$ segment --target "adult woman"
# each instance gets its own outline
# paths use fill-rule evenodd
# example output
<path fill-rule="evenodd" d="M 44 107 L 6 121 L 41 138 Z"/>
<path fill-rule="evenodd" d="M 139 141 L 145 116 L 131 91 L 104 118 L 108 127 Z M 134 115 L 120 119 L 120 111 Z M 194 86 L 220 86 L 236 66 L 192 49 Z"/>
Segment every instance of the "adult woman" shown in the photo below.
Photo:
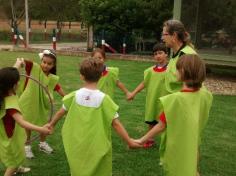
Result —
<path fill-rule="evenodd" d="M 162 34 L 162 39 L 164 43 L 165 43 L 167 47 L 172 49 L 173 55 L 172 55 L 167 68 L 167 72 L 165 82 L 167 90 L 169 93 L 173 93 L 178 91 L 182 88 L 182 83 L 177 80 L 176 75 L 176 63 L 180 56 L 186 54 L 196 54 L 196 52 L 194 49 L 192 43 L 191 45 L 190 37 L 183 24 L 183 23 L 177 20 L 169 20 L 164 22 Z"/>

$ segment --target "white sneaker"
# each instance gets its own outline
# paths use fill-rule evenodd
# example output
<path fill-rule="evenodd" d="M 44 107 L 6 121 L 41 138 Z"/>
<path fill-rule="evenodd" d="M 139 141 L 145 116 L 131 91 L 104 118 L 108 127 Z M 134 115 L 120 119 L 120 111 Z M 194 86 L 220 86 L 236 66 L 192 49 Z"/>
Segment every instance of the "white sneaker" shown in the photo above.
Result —
<path fill-rule="evenodd" d="M 20 166 L 19 168 L 18 166 L 17 172 L 16 170 L 15 174 L 20 173 L 26 173 L 31 171 L 31 169 L 27 167 Z"/>
<path fill-rule="evenodd" d="M 29 145 L 25 145 L 25 150 L 26 158 L 30 159 L 34 158 L 34 154 L 32 152 L 31 146 Z"/>
<path fill-rule="evenodd" d="M 44 152 L 48 154 L 52 153 L 53 151 L 53 149 L 49 146 L 47 142 L 40 142 L 39 145 L 39 150 Z"/>

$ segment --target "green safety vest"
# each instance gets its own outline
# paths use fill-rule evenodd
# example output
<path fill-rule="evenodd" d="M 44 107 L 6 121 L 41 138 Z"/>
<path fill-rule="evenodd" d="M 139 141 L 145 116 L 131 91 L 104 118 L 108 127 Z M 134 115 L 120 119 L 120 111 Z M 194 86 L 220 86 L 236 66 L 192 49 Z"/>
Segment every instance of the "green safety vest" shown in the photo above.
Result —
<path fill-rule="evenodd" d="M 79 105 L 75 101 L 75 92 L 66 95 L 63 99 L 64 105 L 68 111 L 62 130 L 62 137 L 66 155 L 69 163 L 71 175 L 74 176 L 112 176 L 112 152 L 111 133 L 111 129 L 112 121 L 118 109 L 118 107 L 112 100 L 109 96 L 105 95 L 105 96 L 101 104 L 98 108 L 87 107 Z"/>
<path fill-rule="evenodd" d="M 192 48 L 190 46 L 186 45 L 183 49 L 180 50 L 179 54 L 175 57 L 170 59 L 169 63 L 167 67 L 166 74 L 165 82 L 166 88 L 169 93 L 173 93 L 181 90 L 182 86 L 182 82 L 180 82 L 177 80 L 176 73 L 176 64 L 180 56 L 180 53 L 189 54 L 196 54 L 196 51 Z"/>
<path fill-rule="evenodd" d="M 201 135 L 206 124 L 208 120 L 209 113 L 212 102 L 212 94 L 204 88 L 196 92 L 177 92 L 160 98 L 161 103 L 166 117 L 166 127 L 164 140 L 161 142 L 165 142 L 160 148 L 160 154 L 164 169 L 166 176 L 196 176 L 197 168 L 197 158 L 198 150 L 201 140 Z"/>
<path fill-rule="evenodd" d="M 165 75 L 166 71 L 160 72 L 156 72 L 153 70 L 153 66 L 144 71 L 144 83 L 146 90 L 146 95 L 145 114 L 145 121 L 147 122 L 151 122 L 155 120 L 157 121 L 156 117 L 159 117 L 161 108 L 158 99 L 163 96 L 168 94 L 168 93 L 165 87 Z"/>
<path fill-rule="evenodd" d="M 0 161 L 6 166 L 4 167 L 16 168 L 18 167 L 24 162 L 25 158 L 24 143 L 26 139 L 25 132 L 23 128 L 16 123 L 15 124 L 14 132 L 12 137 L 8 138 L 7 134 L 6 134 L 2 118 L 5 116 L 7 108 L 8 109 L 15 109 L 19 111 L 20 112 L 19 104 L 17 96 L 13 95 L 15 96 L 11 96 L 5 97 L 4 102 L 0 110 Z"/>
<path fill-rule="evenodd" d="M 28 121 L 34 124 L 41 126 L 47 123 L 49 117 L 50 103 L 49 98 L 45 91 L 39 84 L 34 81 L 30 79 L 29 79 L 26 87 L 22 94 L 20 96 L 20 107 L 22 111 L 23 117 Z M 41 68 L 37 63 L 33 63 L 33 66 L 30 75 L 33 78 L 37 80 L 43 85 L 47 87 L 49 92 L 51 96 L 52 99 L 53 97 L 53 92 L 55 87 L 58 82 L 59 78 L 58 76 L 53 74 L 45 75 Z"/>
<path fill-rule="evenodd" d="M 108 71 L 108 73 L 100 78 L 97 85 L 98 89 L 100 90 L 111 97 L 113 100 L 114 98 L 114 93 L 116 85 L 117 80 L 119 79 L 118 77 L 119 73 L 119 69 L 116 67 L 107 67 Z"/>

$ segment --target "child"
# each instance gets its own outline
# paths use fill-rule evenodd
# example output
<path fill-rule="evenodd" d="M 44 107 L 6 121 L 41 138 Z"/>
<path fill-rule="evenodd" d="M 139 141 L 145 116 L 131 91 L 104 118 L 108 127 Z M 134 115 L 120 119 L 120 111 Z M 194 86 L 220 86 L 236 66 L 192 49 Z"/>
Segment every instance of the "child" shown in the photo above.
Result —
<path fill-rule="evenodd" d="M 164 46 L 166 45 L 159 43 L 161 44 L 156 44 L 153 48 L 154 59 L 156 63 L 157 64 L 149 68 L 144 71 L 144 81 L 140 83 L 132 93 L 126 98 L 129 100 L 133 99 L 137 93 L 146 88 L 146 95 L 145 116 L 145 121 L 149 126 L 149 130 L 153 128 L 153 126 L 157 124 L 156 117 L 157 114 L 160 114 L 160 108 L 161 110 L 160 104 L 157 99 L 163 96 L 168 94 L 167 93 L 164 82 L 165 74 L 165 72 L 167 67 L 168 49 Z M 154 140 L 150 138 L 144 145 L 143 147 L 146 148 L 152 147 L 154 144 Z"/>
<path fill-rule="evenodd" d="M 115 67 L 108 67 L 104 65 L 102 76 L 98 82 L 97 86 L 99 90 L 100 90 L 106 94 L 108 94 L 113 100 L 114 98 L 114 96 L 115 86 L 119 87 L 125 94 L 127 97 L 130 93 L 125 86 L 119 79 L 119 68 Z M 100 60 L 104 63 L 106 59 L 106 57 L 105 53 L 102 49 L 98 48 L 92 52 L 91 56 Z"/>
<path fill-rule="evenodd" d="M 136 141 L 142 144 L 155 135 L 164 131 L 166 132 L 165 139 L 165 147 L 160 154 L 166 176 L 194 176 L 198 175 L 197 171 L 198 151 L 201 139 L 201 135 L 208 119 L 210 109 L 212 102 L 212 94 L 204 88 L 201 87 L 206 75 L 204 62 L 196 55 L 184 55 L 179 58 L 176 65 L 177 73 L 177 77 L 179 81 L 183 82 L 183 86 L 181 91 L 160 98 L 161 103 L 163 108 L 163 112 L 160 117 L 159 123 L 155 126 L 143 137 Z"/>
<path fill-rule="evenodd" d="M 39 85 L 30 79 L 26 79 L 24 85 L 24 90 L 19 100 L 20 102 L 20 108 L 22 109 L 22 113 L 25 119 L 30 122 L 34 124 L 40 125 L 44 124 L 48 122 L 49 110 L 50 106 L 47 94 Z M 56 55 L 53 51 L 49 50 L 44 50 L 43 53 L 39 53 L 41 61 L 40 65 L 34 62 L 26 60 L 22 60 L 18 59 L 18 62 L 22 62 L 25 67 L 26 74 L 38 80 L 45 86 L 47 86 L 49 92 L 53 97 L 53 90 L 57 91 L 59 95 L 64 96 L 64 92 L 58 83 L 59 78 L 56 74 Z M 49 146 L 44 135 L 40 135 L 39 149 L 44 152 L 48 154 L 52 153 L 53 149 Z M 27 140 L 25 148 L 27 158 L 32 158 L 35 156 L 32 152 L 30 143 L 31 131 L 26 129 L 27 136 Z"/>
<path fill-rule="evenodd" d="M 30 171 L 30 168 L 26 168 L 19 166 L 24 162 L 25 158 L 24 147 L 25 138 L 25 134 L 23 128 L 37 131 L 45 135 L 50 133 L 50 129 L 47 126 L 41 127 L 34 125 L 24 120 L 22 116 L 20 111 L 18 99 L 15 93 L 18 81 L 19 81 L 19 73 L 17 69 L 13 67 L 7 67 L 0 69 L 0 160 L 7 168 L 3 176 L 12 176 L 15 172 L 19 172 L 24 173 Z"/>
<path fill-rule="evenodd" d="M 115 129 L 118 134 L 125 140 L 130 147 L 139 147 L 139 144 L 134 143 L 118 119 L 118 107 L 109 96 L 97 89 L 97 83 L 103 71 L 103 62 L 97 59 L 91 58 L 83 60 L 80 66 L 80 76 L 83 81 L 84 79 L 84 87 L 67 95 L 63 99 L 63 106 L 55 115 L 50 123 L 51 127 L 55 126 L 56 122 L 65 114 L 67 114 L 62 130 L 62 137 L 66 155 L 69 163 L 71 175 L 76 176 L 84 175 L 89 176 L 103 176 L 112 175 L 112 154 L 111 131 L 111 126 Z"/>

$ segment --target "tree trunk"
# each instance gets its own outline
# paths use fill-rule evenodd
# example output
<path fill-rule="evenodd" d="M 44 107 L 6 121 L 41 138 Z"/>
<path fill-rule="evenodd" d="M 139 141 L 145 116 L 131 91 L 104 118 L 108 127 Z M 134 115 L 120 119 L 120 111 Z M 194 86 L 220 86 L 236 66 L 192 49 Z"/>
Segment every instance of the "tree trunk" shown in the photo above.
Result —
<path fill-rule="evenodd" d="M 94 38 L 93 35 L 93 26 L 92 25 L 88 25 L 88 29 L 86 30 L 88 30 L 87 37 L 87 51 L 92 51 L 93 49 L 94 42 L 93 39 Z"/>

